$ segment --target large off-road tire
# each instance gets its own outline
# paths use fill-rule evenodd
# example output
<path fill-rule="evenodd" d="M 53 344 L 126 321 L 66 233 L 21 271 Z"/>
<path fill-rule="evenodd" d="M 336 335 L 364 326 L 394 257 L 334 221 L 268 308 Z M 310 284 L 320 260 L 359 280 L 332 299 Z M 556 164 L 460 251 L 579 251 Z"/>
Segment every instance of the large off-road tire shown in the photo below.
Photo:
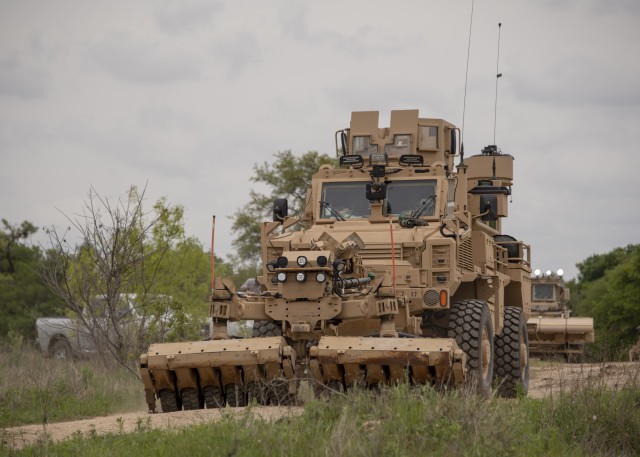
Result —
<path fill-rule="evenodd" d="M 525 319 L 521 309 L 505 306 L 504 325 L 502 333 L 495 338 L 495 360 L 494 371 L 499 395 L 506 397 L 515 397 L 520 392 L 525 395 L 528 391 L 529 373 L 528 333 Z"/>
<path fill-rule="evenodd" d="M 243 385 L 237 384 L 229 384 L 225 386 L 225 394 L 228 405 L 232 407 L 243 407 L 247 405 L 247 398 L 245 390 Z"/>
<path fill-rule="evenodd" d="M 458 345 L 465 353 L 467 357 L 467 385 L 480 395 L 485 396 L 490 396 L 492 387 L 494 360 L 494 336 L 491 315 L 487 304 L 480 300 L 464 300 L 454 304 L 451 308 L 450 313 L 448 336 L 455 339 Z"/>
<path fill-rule="evenodd" d="M 203 404 L 202 399 L 199 397 L 197 389 L 193 388 L 184 388 L 181 393 L 181 397 L 184 410 L 190 410 L 203 409 Z"/>
<path fill-rule="evenodd" d="M 54 341 L 51 345 L 49 351 L 49 357 L 62 360 L 71 360 L 73 357 L 72 349 L 68 341 L 63 338 L 61 338 Z"/>
<path fill-rule="evenodd" d="M 280 379 L 275 379 L 269 382 L 268 387 L 268 396 L 270 405 L 281 406 L 286 406 L 295 404 L 295 396 L 289 393 L 289 380 L 282 378 L 278 378 Z"/>
<path fill-rule="evenodd" d="M 281 336 L 282 334 L 281 328 L 277 322 L 264 320 L 255 320 L 253 326 L 252 337 L 262 337 Z"/>
<path fill-rule="evenodd" d="M 159 393 L 162 410 L 164 412 L 173 412 L 181 410 L 181 404 L 179 399 L 174 390 L 170 389 L 162 389 Z"/>
<path fill-rule="evenodd" d="M 220 408 L 225 407 L 225 401 L 223 393 L 221 388 L 216 386 L 205 386 L 203 390 L 204 401 L 207 409 Z"/>
<path fill-rule="evenodd" d="M 255 402 L 259 405 L 267 405 L 269 401 L 268 391 L 264 382 L 252 382 L 246 385 L 247 397 L 247 403 Z"/>

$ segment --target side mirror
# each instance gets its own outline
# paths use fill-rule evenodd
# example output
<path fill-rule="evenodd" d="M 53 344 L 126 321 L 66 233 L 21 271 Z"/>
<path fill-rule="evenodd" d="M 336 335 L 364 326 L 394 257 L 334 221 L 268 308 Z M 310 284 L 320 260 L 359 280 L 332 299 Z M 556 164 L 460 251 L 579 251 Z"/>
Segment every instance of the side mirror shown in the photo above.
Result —
<path fill-rule="evenodd" d="M 283 222 L 288 215 L 288 201 L 285 199 L 277 199 L 274 201 L 273 212 L 273 222 Z"/>

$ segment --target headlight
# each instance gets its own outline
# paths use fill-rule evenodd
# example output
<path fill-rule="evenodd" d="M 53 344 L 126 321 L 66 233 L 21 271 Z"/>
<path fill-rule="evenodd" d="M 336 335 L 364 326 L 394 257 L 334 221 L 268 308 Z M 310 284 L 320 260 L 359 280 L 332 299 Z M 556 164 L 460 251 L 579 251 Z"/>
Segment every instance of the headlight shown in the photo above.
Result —
<path fill-rule="evenodd" d="M 280 268 L 285 268 L 288 264 L 288 260 L 286 257 L 282 256 L 281 256 L 277 259 L 277 263 Z"/>
<path fill-rule="evenodd" d="M 345 267 L 345 262 L 342 260 L 336 259 L 333 263 L 333 269 L 339 273 L 343 271 Z"/>
<path fill-rule="evenodd" d="M 328 261 L 326 256 L 325 256 L 322 255 L 317 257 L 317 264 L 319 267 L 323 267 L 326 266 Z"/>
<path fill-rule="evenodd" d="M 551 270 L 547 270 L 545 273 L 545 276 L 550 277 L 552 273 Z"/>
<path fill-rule="evenodd" d="M 287 276 L 288 275 L 284 272 L 279 272 L 277 275 L 277 280 L 282 283 L 286 282 Z"/>
<path fill-rule="evenodd" d="M 560 277 L 562 277 L 564 273 L 563 269 L 558 269 L 557 271 L 557 275 Z"/>
<path fill-rule="evenodd" d="M 278 282 L 278 278 L 275 276 L 274 275 L 271 279 L 272 284 L 277 284 Z"/>
<path fill-rule="evenodd" d="M 296 281 L 299 282 L 304 282 L 306 279 L 306 274 L 303 272 L 298 272 L 296 275 Z"/>
<path fill-rule="evenodd" d="M 277 266 L 277 261 L 275 260 L 271 260 L 273 261 L 268 262 L 266 266 L 267 270 L 271 272 L 274 272 Z"/>
<path fill-rule="evenodd" d="M 534 274 L 536 277 L 540 277 L 541 273 L 542 272 L 538 269 L 537 268 L 534 272 Z"/>
<path fill-rule="evenodd" d="M 318 272 L 316 275 L 316 281 L 320 283 L 325 282 L 327 278 L 326 274 L 323 272 Z"/>
<path fill-rule="evenodd" d="M 300 256 L 297 258 L 297 262 L 298 266 L 303 267 L 305 267 L 307 264 L 307 258 L 304 256 Z"/>

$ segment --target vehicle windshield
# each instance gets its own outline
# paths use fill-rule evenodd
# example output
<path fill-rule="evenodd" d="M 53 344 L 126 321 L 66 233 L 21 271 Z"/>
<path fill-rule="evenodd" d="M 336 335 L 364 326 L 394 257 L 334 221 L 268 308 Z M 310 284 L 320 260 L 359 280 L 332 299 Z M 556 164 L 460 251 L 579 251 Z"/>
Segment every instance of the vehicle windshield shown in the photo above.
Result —
<path fill-rule="evenodd" d="M 542 285 L 538 284 L 533 286 L 533 300 L 554 300 L 554 286 L 547 284 Z"/>
<path fill-rule="evenodd" d="M 406 211 L 412 211 L 421 206 L 421 201 L 430 197 L 434 197 L 436 193 L 436 180 L 430 180 L 388 182 L 387 189 L 386 214 L 398 215 Z M 421 215 L 424 216 L 434 216 L 436 205 L 434 204 L 428 206 Z"/>
<path fill-rule="evenodd" d="M 367 182 L 328 182 L 323 184 L 321 199 L 321 218 L 334 218 L 339 220 L 343 220 L 347 218 L 364 218 L 369 217 L 370 212 L 369 207 L 369 202 L 366 197 L 366 186 Z"/>
<path fill-rule="evenodd" d="M 321 218 L 328 218 L 342 220 L 349 218 L 368 218 L 370 213 L 370 204 L 366 197 L 366 181 L 358 182 L 327 182 L 323 184 L 321 198 Z M 413 211 L 417 209 L 423 200 L 432 198 L 436 196 L 437 182 L 434 178 L 425 180 L 397 181 L 387 182 L 387 198 L 385 202 L 385 215 L 391 214 L 396 216 L 406 211 Z M 428 206 L 421 216 L 434 216 L 436 206 L 434 201 L 432 205 Z"/>

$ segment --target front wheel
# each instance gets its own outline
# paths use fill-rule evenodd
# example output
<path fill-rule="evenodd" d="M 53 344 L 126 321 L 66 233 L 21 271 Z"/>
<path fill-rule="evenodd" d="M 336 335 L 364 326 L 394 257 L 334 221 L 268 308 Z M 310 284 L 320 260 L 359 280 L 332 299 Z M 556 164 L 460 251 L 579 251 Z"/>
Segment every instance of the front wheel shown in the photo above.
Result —
<path fill-rule="evenodd" d="M 514 307 L 505 307 L 504 324 L 502 333 L 495 338 L 495 349 L 496 355 L 494 367 L 499 394 L 504 397 L 515 397 L 520 390 L 525 396 L 528 390 L 529 376 L 528 331 L 522 310 Z"/>
<path fill-rule="evenodd" d="M 66 339 L 56 339 L 51 346 L 49 352 L 51 358 L 63 360 L 71 360 L 73 355 L 71 347 L 69 343 Z"/>
<path fill-rule="evenodd" d="M 491 395 L 494 363 L 494 336 L 491 315 L 487 304 L 480 300 L 464 300 L 454 304 L 450 311 L 448 336 L 455 339 L 457 344 L 465 353 L 467 357 L 466 367 L 467 371 L 467 384 L 480 395 L 487 397 Z"/>

